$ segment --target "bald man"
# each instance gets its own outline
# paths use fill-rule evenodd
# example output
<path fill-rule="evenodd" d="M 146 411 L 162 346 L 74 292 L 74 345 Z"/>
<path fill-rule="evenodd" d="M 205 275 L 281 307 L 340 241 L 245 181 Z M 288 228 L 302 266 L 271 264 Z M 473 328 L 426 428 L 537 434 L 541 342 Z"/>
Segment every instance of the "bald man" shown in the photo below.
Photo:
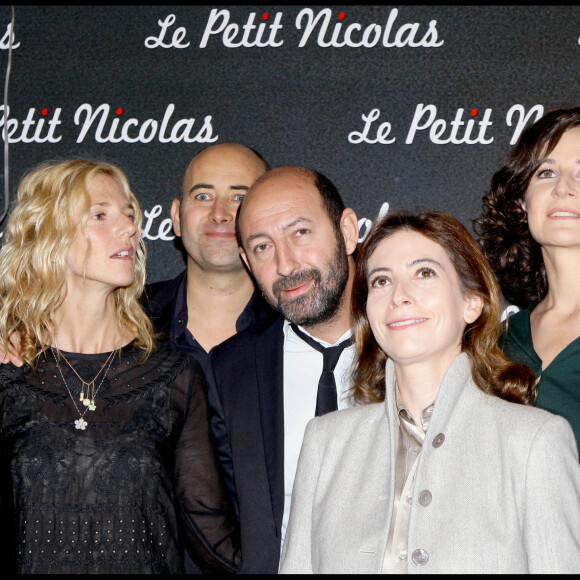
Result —
<path fill-rule="evenodd" d="M 190 353 L 205 369 L 208 353 L 212 347 L 260 320 L 273 314 L 258 292 L 240 257 L 235 234 L 235 216 L 240 203 L 253 183 L 270 167 L 257 152 L 241 144 L 228 142 L 210 146 L 193 158 L 184 174 L 181 197 L 173 200 L 171 214 L 175 234 L 181 238 L 187 257 L 185 270 L 175 278 L 148 286 L 144 303 L 157 331 L 167 333 L 174 349 Z"/>
<path fill-rule="evenodd" d="M 335 186 L 322 174 L 300 167 L 282 167 L 268 171 L 253 184 L 240 208 L 237 227 L 242 256 L 269 304 L 285 318 L 263 321 L 229 339 L 211 351 L 207 369 L 210 404 L 214 412 L 212 427 L 221 463 L 226 469 L 229 486 L 236 488 L 241 528 L 243 573 L 277 573 L 281 546 L 288 519 L 293 481 L 306 424 L 316 414 L 348 406 L 347 392 L 351 385 L 349 371 L 354 355 L 354 345 L 347 346 L 351 335 L 350 297 L 354 270 L 353 254 L 358 242 L 358 222 L 354 210 L 346 208 Z M 330 402 L 326 392 L 323 398 L 331 406 L 319 411 L 319 386 L 323 365 L 323 356 L 319 348 L 343 346 L 333 374 L 336 384 Z"/>
<path fill-rule="evenodd" d="M 146 288 L 143 303 L 153 322 L 156 331 L 166 334 L 173 348 L 192 355 L 205 370 L 210 349 L 228 338 L 262 320 L 276 316 L 257 290 L 240 257 L 235 232 L 235 217 L 240 204 L 252 184 L 270 168 L 257 152 L 241 144 L 227 142 L 208 147 L 192 159 L 184 174 L 181 196 L 173 201 L 171 211 L 174 232 L 182 241 L 186 254 L 186 269 L 174 279 L 155 283 Z M 202 573 L 185 553 L 185 572 L 195 574 Z M 237 499 L 230 479 L 228 485 L 232 498 Z"/>

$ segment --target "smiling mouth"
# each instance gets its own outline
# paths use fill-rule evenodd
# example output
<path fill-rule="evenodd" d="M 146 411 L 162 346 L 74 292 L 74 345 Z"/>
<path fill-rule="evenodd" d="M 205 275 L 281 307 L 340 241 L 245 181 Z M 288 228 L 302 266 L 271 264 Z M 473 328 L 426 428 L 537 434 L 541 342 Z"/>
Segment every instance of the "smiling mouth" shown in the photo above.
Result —
<path fill-rule="evenodd" d="M 419 318 L 415 319 L 409 319 L 401 321 L 394 322 L 387 325 L 387 326 L 391 328 L 395 328 L 413 325 L 423 322 L 427 320 L 426 318 Z"/>
<path fill-rule="evenodd" d="M 580 218 L 580 215 L 572 212 L 562 211 L 557 211 L 548 215 L 548 217 L 552 218 L 553 217 L 565 217 L 576 218 Z"/>
<path fill-rule="evenodd" d="M 310 287 L 311 283 L 315 282 L 314 281 L 313 279 L 310 279 L 305 282 L 295 287 L 282 290 L 283 293 L 291 297 L 301 293 L 306 289 Z"/>

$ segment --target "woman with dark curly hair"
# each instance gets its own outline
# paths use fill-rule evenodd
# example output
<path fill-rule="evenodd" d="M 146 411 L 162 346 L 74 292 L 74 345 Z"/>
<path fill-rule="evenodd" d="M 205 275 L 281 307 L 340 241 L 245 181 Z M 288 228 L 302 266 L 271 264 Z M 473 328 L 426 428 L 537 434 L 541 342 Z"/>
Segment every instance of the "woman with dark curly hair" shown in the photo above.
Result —
<path fill-rule="evenodd" d="M 500 291 L 492 271 L 475 239 L 456 219 L 439 211 L 416 214 L 390 214 L 373 227 L 358 253 L 351 303 L 357 356 L 352 397 L 360 405 L 312 419 L 308 425 L 301 450 L 280 567 L 281 573 L 458 573 L 577 573 L 580 560 L 580 466 L 573 433 L 566 419 L 528 405 L 535 378 L 530 368 L 507 359 L 496 344 L 500 330 Z"/>
<path fill-rule="evenodd" d="M 537 406 L 564 416 L 571 424 L 580 447 L 580 107 L 552 110 L 525 130 L 509 154 L 506 164 L 493 176 L 489 192 L 483 199 L 483 212 L 474 224 L 485 253 L 495 272 L 506 300 L 524 309 L 507 319 L 502 345 L 505 353 L 512 359 L 529 365 L 536 374 Z"/>

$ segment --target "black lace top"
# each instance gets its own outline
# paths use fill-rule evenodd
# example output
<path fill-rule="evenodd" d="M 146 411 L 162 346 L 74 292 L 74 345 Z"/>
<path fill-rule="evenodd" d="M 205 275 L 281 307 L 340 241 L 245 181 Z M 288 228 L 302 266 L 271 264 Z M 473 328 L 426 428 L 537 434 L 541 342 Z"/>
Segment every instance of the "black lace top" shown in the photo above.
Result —
<path fill-rule="evenodd" d="M 130 345 L 116 353 L 95 400 L 96 410 L 87 410 L 78 399 L 82 384 L 62 358 L 59 365 L 87 425 L 85 430 L 74 428 L 79 415 L 66 389 L 52 352 L 40 363 L 37 371 L 0 364 L 0 560 L 5 571 L 12 560 L 19 573 L 183 573 L 183 546 L 203 572 L 233 571 L 239 562 L 239 538 L 236 518 L 222 479 L 210 439 L 205 394 L 205 380 L 194 360 L 161 344 L 144 365 L 138 364 L 143 351 Z M 83 379 L 92 379 L 110 353 L 93 355 L 63 353 Z"/>

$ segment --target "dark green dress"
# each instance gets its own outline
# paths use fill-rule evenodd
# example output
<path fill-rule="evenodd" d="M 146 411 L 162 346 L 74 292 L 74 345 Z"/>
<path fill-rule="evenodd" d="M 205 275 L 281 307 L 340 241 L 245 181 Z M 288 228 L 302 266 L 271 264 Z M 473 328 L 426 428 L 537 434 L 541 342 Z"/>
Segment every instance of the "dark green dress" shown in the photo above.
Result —
<path fill-rule="evenodd" d="M 531 367 L 540 379 L 538 386 L 538 397 L 536 405 L 551 412 L 562 416 L 568 420 L 571 425 L 575 435 L 577 444 L 580 449 L 580 337 L 568 344 L 553 360 L 546 369 L 542 371 L 542 362 L 533 347 L 530 320 L 530 315 L 536 304 L 532 304 L 526 309 L 520 311 L 508 318 L 507 336 L 504 329 L 502 340 L 502 348 L 505 354 L 514 361 L 526 364 Z"/>

